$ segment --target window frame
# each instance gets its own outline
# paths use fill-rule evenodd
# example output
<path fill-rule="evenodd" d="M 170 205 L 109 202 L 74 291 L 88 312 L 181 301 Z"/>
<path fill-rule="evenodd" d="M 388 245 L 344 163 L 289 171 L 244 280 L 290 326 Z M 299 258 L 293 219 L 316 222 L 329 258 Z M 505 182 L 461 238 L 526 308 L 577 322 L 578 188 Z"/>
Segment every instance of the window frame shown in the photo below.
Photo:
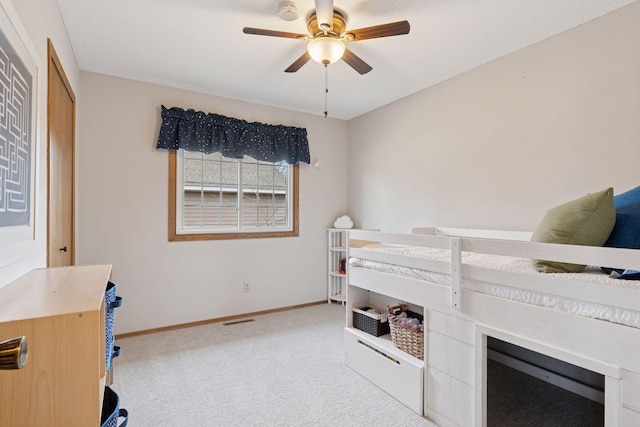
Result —
<path fill-rule="evenodd" d="M 196 232 L 184 233 L 177 232 L 181 227 L 178 223 L 179 216 L 177 215 L 178 167 L 179 156 L 176 150 L 169 150 L 169 156 L 168 211 L 168 237 L 169 241 L 191 241 L 245 239 L 264 238 L 299 237 L 299 164 L 292 165 L 291 170 L 292 190 L 290 195 L 291 205 L 291 229 L 280 231 L 271 230 L 259 231 L 254 230 L 250 231 L 230 231 L 212 232 L 208 231 L 200 233 Z"/>

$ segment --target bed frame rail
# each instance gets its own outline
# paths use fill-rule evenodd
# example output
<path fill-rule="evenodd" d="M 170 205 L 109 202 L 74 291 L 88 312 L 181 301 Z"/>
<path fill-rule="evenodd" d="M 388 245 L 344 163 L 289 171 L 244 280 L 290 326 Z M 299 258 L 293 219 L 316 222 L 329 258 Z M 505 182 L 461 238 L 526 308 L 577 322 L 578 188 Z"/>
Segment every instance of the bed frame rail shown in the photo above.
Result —
<path fill-rule="evenodd" d="M 399 234 L 357 230 L 350 230 L 348 234 L 348 256 L 426 270 L 451 275 L 451 307 L 462 310 L 462 284 L 466 278 L 481 281 L 564 297 L 575 298 L 577 294 L 580 300 L 588 303 L 603 304 L 638 311 L 638 289 L 608 286 L 603 293 L 604 285 L 550 275 L 544 275 L 544 280 L 540 280 L 540 276 L 505 271 L 466 264 L 462 262 L 462 252 L 472 252 L 521 258 L 540 259 L 589 265 L 602 265 L 615 268 L 629 268 L 640 269 L 640 254 L 639 250 L 614 248 L 540 243 L 521 240 L 531 234 L 524 232 L 501 232 L 490 230 L 446 229 L 432 227 L 412 228 L 416 234 Z M 382 254 L 362 249 L 362 247 L 369 244 L 422 246 L 450 250 L 450 259 L 446 261 L 437 261 L 397 254 Z M 502 238 L 490 239 L 493 232 Z"/>

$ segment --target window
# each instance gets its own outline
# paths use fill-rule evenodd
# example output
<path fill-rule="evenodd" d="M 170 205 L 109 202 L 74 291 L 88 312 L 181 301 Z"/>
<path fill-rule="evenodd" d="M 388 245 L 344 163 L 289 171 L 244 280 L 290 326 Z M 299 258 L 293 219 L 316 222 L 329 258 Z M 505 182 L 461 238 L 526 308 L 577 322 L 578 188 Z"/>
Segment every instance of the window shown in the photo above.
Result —
<path fill-rule="evenodd" d="M 180 150 L 170 152 L 169 161 L 170 186 L 169 193 L 169 241 L 175 241 L 298 236 L 298 167 L 283 162 L 273 163 L 256 160 L 247 156 L 240 160 L 226 158 L 217 153 L 208 154 Z"/>

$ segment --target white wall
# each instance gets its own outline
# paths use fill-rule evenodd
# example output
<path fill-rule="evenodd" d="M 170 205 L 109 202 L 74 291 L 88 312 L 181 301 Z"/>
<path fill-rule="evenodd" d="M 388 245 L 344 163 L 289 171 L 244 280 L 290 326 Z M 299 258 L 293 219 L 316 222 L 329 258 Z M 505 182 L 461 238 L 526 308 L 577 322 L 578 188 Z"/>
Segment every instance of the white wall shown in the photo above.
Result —
<path fill-rule="evenodd" d="M 347 123 L 341 121 L 91 73 L 80 72 L 81 92 L 77 159 L 79 171 L 78 264 L 113 263 L 113 279 L 125 303 L 117 312 L 116 332 L 121 333 L 319 301 L 326 299 L 326 227 L 331 226 L 336 217 L 345 212 L 347 205 Z M 320 170 L 308 165 L 300 165 L 300 237 L 294 238 L 260 239 L 193 242 L 168 242 L 168 152 L 154 150 L 160 126 L 160 105 L 196 109 L 251 121 L 307 128 L 312 161 L 321 161 Z M 244 281 L 251 282 L 251 292 L 243 293 Z"/>
<path fill-rule="evenodd" d="M 361 226 L 405 233 L 410 227 L 431 225 L 496 229 L 533 230 L 549 207 L 613 185 L 617 194 L 640 185 L 640 24 L 640 1 L 613 13 L 456 77 L 353 120 L 349 121 L 349 212 L 361 220 Z"/>
<path fill-rule="evenodd" d="M 38 67 L 37 108 L 38 129 L 35 144 L 36 191 L 35 196 L 35 244 L 25 252 L 8 249 L 0 241 L 0 288 L 35 268 L 46 266 L 46 198 L 47 178 L 46 174 L 47 130 L 47 39 L 51 39 L 74 92 L 78 95 L 78 67 L 66 33 L 56 0 L 22 0 L 18 1 L 2 0 L 1 4 L 9 16 L 16 21 L 15 26 L 18 32 L 25 40 L 25 44 L 31 47 Z"/>

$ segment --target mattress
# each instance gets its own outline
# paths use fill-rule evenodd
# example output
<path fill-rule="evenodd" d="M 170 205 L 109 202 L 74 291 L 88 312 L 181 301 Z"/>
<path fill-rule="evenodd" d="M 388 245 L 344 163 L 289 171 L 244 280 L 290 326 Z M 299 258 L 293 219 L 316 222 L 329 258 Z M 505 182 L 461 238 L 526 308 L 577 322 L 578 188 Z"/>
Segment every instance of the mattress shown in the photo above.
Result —
<path fill-rule="evenodd" d="M 497 297 L 548 308 L 555 310 L 640 328 L 640 312 L 606 305 L 599 304 L 516 288 L 465 278 L 462 283 L 462 288 Z M 598 267 L 588 267 L 582 273 L 539 273 L 533 267 L 530 259 L 501 256 L 470 252 L 462 252 L 462 263 L 471 265 L 523 274 L 553 276 L 563 279 L 587 282 L 605 286 L 631 288 L 640 290 L 640 281 L 614 279 L 601 272 Z M 352 257 L 348 263 L 354 267 L 360 267 L 404 277 L 427 281 L 442 285 L 451 286 L 451 275 Z M 394 247 L 382 247 L 373 245 L 362 249 L 448 262 L 452 261 L 450 250 L 433 248 L 400 246 Z"/>

